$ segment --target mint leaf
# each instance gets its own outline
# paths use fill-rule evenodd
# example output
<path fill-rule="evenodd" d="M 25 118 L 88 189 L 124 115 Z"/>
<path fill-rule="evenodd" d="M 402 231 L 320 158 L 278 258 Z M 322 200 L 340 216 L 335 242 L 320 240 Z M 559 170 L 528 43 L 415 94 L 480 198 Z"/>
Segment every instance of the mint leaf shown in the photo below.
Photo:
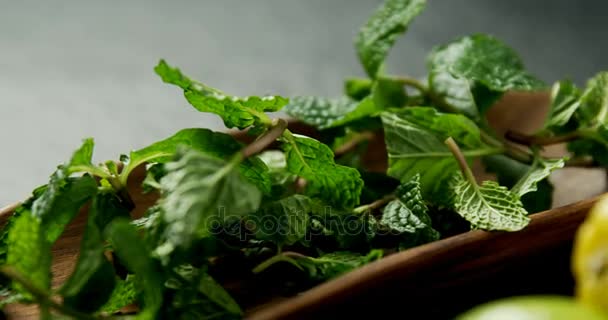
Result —
<path fill-rule="evenodd" d="M 65 304 L 78 310 L 88 312 L 94 312 L 104 305 L 110 297 L 114 289 L 115 281 L 115 274 L 111 263 L 105 258 L 104 253 L 105 248 L 102 233 L 108 223 L 116 217 L 129 217 L 129 210 L 122 206 L 119 199 L 113 193 L 99 193 L 93 199 L 89 213 L 87 224 L 80 248 L 80 254 L 73 272 L 61 289 Z"/>
<path fill-rule="evenodd" d="M 130 273 L 135 274 L 136 278 L 136 287 L 143 292 L 143 306 L 142 310 L 138 315 L 138 319 L 154 319 L 162 306 L 163 298 L 163 279 L 162 274 L 155 260 L 151 259 L 148 254 L 149 250 L 142 239 L 138 234 L 136 228 L 130 223 L 129 219 L 121 218 L 116 218 L 106 228 L 104 232 L 104 236 L 111 244 L 114 249 L 115 254 L 126 267 Z"/>
<path fill-rule="evenodd" d="M 203 269 L 195 268 L 190 265 L 181 265 L 173 269 L 173 275 L 166 283 L 166 287 L 173 291 L 171 304 L 171 308 L 165 308 L 165 318 L 188 319 L 209 319 L 213 318 L 230 319 L 242 318 L 242 311 L 239 306 L 225 289 L 219 284 Z"/>
<path fill-rule="evenodd" d="M 285 155 L 281 150 L 267 150 L 258 155 L 259 159 L 268 167 L 268 173 L 270 177 L 272 191 L 271 192 L 272 198 L 281 198 L 284 196 L 291 194 L 295 192 L 295 184 L 298 177 L 288 171 L 287 170 L 287 163 Z"/>
<path fill-rule="evenodd" d="M 576 113 L 578 118 L 583 126 L 592 127 L 608 123 L 608 72 L 601 72 L 588 81 L 586 88 L 580 99 L 580 105 Z"/>
<path fill-rule="evenodd" d="M 486 230 L 518 231 L 525 227 L 530 221 L 518 195 L 510 191 L 505 187 L 493 181 L 484 181 L 481 186 L 464 178 L 459 172 L 451 183 L 451 187 L 453 196 L 453 206 L 454 210 L 471 223 L 475 228 Z"/>
<path fill-rule="evenodd" d="M 92 159 L 94 147 L 94 141 L 92 138 L 88 138 L 83 141 L 83 143 L 80 148 L 75 151 L 69 163 L 68 167 L 83 166 L 92 166 Z"/>
<path fill-rule="evenodd" d="M 44 235 L 44 231 L 40 218 L 32 214 L 30 210 L 24 208 L 20 215 L 13 223 L 8 235 L 7 264 L 14 267 L 20 273 L 27 276 L 30 282 L 41 290 L 46 291 L 50 290 L 51 280 L 51 244 Z M 31 298 L 31 296 L 19 283 L 14 283 L 13 287 L 19 293 L 23 294 L 24 297 Z"/>
<path fill-rule="evenodd" d="M 530 192 L 533 192 L 537 190 L 537 183 L 548 178 L 552 171 L 564 167 L 565 163 L 563 159 L 551 160 L 546 160 L 536 157 L 530 168 L 523 177 L 521 177 L 517 183 L 512 187 L 511 192 L 520 197 Z"/>
<path fill-rule="evenodd" d="M 549 113 L 544 125 L 543 130 L 549 131 L 555 133 L 562 133 L 564 129 L 563 127 L 569 122 L 580 105 L 579 100 L 581 93 L 574 83 L 568 80 L 564 80 L 555 83 L 552 88 L 551 93 L 551 104 Z"/>
<path fill-rule="evenodd" d="M 426 4 L 426 0 L 386 0 L 375 12 L 361 29 L 356 37 L 355 44 L 359 58 L 366 72 L 371 78 L 375 78 L 388 53 L 399 35 L 405 32 L 407 28 L 412 21 L 424 8 Z"/>
<path fill-rule="evenodd" d="M 174 68 L 169 65 L 162 59 L 155 68 L 155 72 L 161 77 L 164 82 L 176 85 L 184 90 L 184 96 L 193 107 L 199 111 L 215 113 L 221 117 L 228 128 L 235 128 L 243 129 L 253 125 L 264 124 L 270 124 L 270 119 L 263 112 L 272 112 L 277 111 L 287 104 L 289 100 L 280 96 L 248 97 L 242 98 L 228 95 L 220 91 L 193 80 L 182 74 L 178 68 Z"/>
<path fill-rule="evenodd" d="M 240 151 L 244 146 L 228 134 L 216 132 L 207 129 L 189 128 L 180 131 L 168 138 L 157 142 L 140 150 L 132 151 L 130 154 L 128 163 L 122 174 L 124 183 L 132 170 L 145 163 L 165 163 L 173 159 L 179 147 L 185 147 L 203 152 L 218 159 L 225 159 Z M 239 164 L 239 170 L 249 181 L 257 186 L 265 193 L 269 193 L 271 186 L 270 178 L 267 173 L 268 169 L 260 159 L 256 157 L 250 157 Z"/>
<path fill-rule="evenodd" d="M 494 37 L 482 34 L 476 34 L 460 38 L 446 45 L 435 47 L 428 60 L 431 71 L 446 71 L 456 78 L 463 78 L 469 81 L 477 82 L 494 91 L 503 92 L 512 90 L 527 91 L 544 89 L 544 83 L 524 70 L 524 65 L 517 53 Z"/>
<path fill-rule="evenodd" d="M 405 246 L 409 247 L 434 241 L 439 239 L 439 233 L 432 228 L 432 222 L 428 212 L 428 208 L 422 198 L 420 182 L 420 175 L 416 174 L 412 180 L 399 186 L 396 191 L 397 199 L 388 203 L 383 210 L 383 214 L 380 222 L 392 229 L 404 235 Z"/>
<path fill-rule="evenodd" d="M 314 139 L 303 136 L 289 134 L 282 145 L 282 147 L 286 155 L 288 171 L 305 179 L 307 183 L 305 193 L 311 197 L 317 197 L 338 208 L 351 208 L 359 204 L 359 199 L 363 185 L 363 182 L 358 171 L 356 169 L 335 164 L 333 152 L 328 146 Z"/>
<path fill-rule="evenodd" d="M 307 197 L 302 195 L 292 195 L 292 196 L 276 201 L 265 204 L 254 214 L 248 216 L 248 221 L 255 223 L 255 232 L 256 238 L 273 242 L 279 246 L 288 245 L 292 245 L 305 237 L 309 222 L 309 217 L 308 215 L 312 208 L 311 200 Z"/>
<path fill-rule="evenodd" d="M 447 183 L 454 173 L 458 171 L 458 166 L 450 151 L 444 143 L 445 139 L 452 137 L 456 140 L 467 158 L 485 155 L 502 153 L 502 149 L 489 146 L 481 141 L 479 129 L 474 123 L 463 115 L 438 113 L 434 108 L 418 107 L 412 107 L 393 112 L 383 112 L 381 116 L 384 126 L 385 138 L 389 160 L 388 175 L 396 178 L 403 182 L 408 182 L 419 173 L 423 196 L 428 199 L 435 201 L 445 198 L 444 189 Z"/>
<path fill-rule="evenodd" d="M 429 73 L 428 83 L 433 93 L 458 110 L 463 114 L 472 119 L 478 121 L 483 114 L 502 96 L 501 92 L 492 91 L 481 85 L 463 78 L 456 78 L 446 70 L 435 70 Z"/>
<path fill-rule="evenodd" d="M 232 314 L 239 315 L 243 313 L 240 307 L 234 300 L 226 290 L 219 284 L 208 274 L 206 272 L 202 272 L 199 279 L 198 287 L 199 291 L 220 307 Z"/>
<path fill-rule="evenodd" d="M 369 263 L 382 258 L 383 254 L 382 250 L 372 250 L 366 255 L 361 255 L 356 253 L 344 251 L 339 251 L 323 255 L 317 258 L 308 257 L 296 258 L 295 260 L 299 266 L 307 272 L 309 277 L 311 280 L 320 282 L 335 278 L 354 269 Z"/>
<path fill-rule="evenodd" d="M 164 230 L 165 243 L 156 249 L 159 255 L 166 255 L 178 247 L 186 249 L 190 247 L 193 241 L 210 235 L 210 225 L 215 222 L 220 222 L 229 217 L 237 217 L 253 212 L 258 209 L 261 201 L 261 193 L 256 187 L 245 180 L 236 169 L 241 159 L 240 153 L 227 162 L 194 150 L 183 150 L 178 152 L 175 161 L 165 164 L 166 174 L 161 180 L 161 190 L 163 195 L 159 203 L 162 209 L 162 218 L 166 226 Z"/>
<path fill-rule="evenodd" d="M 60 167 L 52 176 L 47 188 L 41 196 L 33 203 L 32 210 L 32 215 L 40 219 L 47 239 L 50 243 L 55 242 L 59 237 L 68 223 L 79 213 L 82 206 L 90 200 L 97 191 L 97 183 L 91 176 L 87 175 L 77 178 L 68 178 L 64 169 Z"/>
<path fill-rule="evenodd" d="M 366 116 L 373 115 L 374 112 L 391 108 L 401 108 L 407 103 L 407 95 L 405 91 L 403 83 L 395 79 L 388 77 L 383 77 L 379 76 L 374 82 L 371 93 L 375 107 L 373 111 L 366 114 Z"/>
<path fill-rule="evenodd" d="M 350 78 L 345 80 L 344 85 L 344 91 L 347 96 L 352 99 L 359 101 L 368 96 L 371 92 L 372 87 L 373 83 L 373 80 L 365 78 Z"/>
<path fill-rule="evenodd" d="M 141 292 L 136 288 L 135 281 L 135 277 L 132 275 L 128 275 L 125 280 L 120 279 L 116 279 L 116 284 L 114 288 L 108 301 L 101 307 L 101 311 L 111 314 L 117 312 L 121 309 L 129 305 L 134 303 Z"/>
<path fill-rule="evenodd" d="M 345 97 L 331 99 L 319 97 L 296 97 L 291 99 L 290 103 L 285 108 L 285 112 L 290 116 L 319 129 L 323 130 L 343 125 L 348 123 L 373 114 L 379 111 L 371 98 L 366 98 L 359 102 Z"/>
<path fill-rule="evenodd" d="M 499 184 L 510 189 L 518 183 L 526 174 L 532 170 L 532 166 L 518 161 L 503 155 L 495 155 L 482 158 L 484 164 L 487 172 L 495 173 Z M 537 183 L 537 190 L 527 193 L 520 198 L 527 212 L 534 213 L 550 209 L 553 202 L 553 187 L 547 177 Z"/>

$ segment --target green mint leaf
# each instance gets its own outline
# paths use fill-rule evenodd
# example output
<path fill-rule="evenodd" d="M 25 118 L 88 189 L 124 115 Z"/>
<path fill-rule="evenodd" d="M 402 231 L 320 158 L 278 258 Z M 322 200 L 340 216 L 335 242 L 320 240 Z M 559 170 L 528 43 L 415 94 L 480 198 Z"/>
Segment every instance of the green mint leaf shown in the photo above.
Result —
<path fill-rule="evenodd" d="M 564 167 L 565 163 L 564 159 L 550 160 L 545 160 L 537 157 L 529 169 L 511 189 L 513 193 L 520 197 L 530 192 L 533 192 L 537 190 L 537 183 L 548 178 L 552 171 Z"/>
<path fill-rule="evenodd" d="M 391 108 L 400 108 L 404 106 L 407 101 L 407 95 L 403 83 L 395 79 L 388 77 L 378 77 L 374 82 L 371 93 L 375 107 L 374 110 L 365 115 L 371 115 L 378 110 L 385 110 Z"/>
<path fill-rule="evenodd" d="M 583 157 L 584 156 L 592 156 L 594 161 L 601 166 L 608 166 L 608 125 L 604 124 L 600 124 L 587 134 L 585 138 L 580 139 L 569 142 L 567 146 L 568 150 L 575 156 Z"/>
<path fill-rule="evenodd" d="M 212 278 L 206 271 L 187 265 L 181 265 L 173 269 L 173 275 L 165 284 L 167 288 L 173 291 L 171 304 L 171 308 L 166 308 L 165 312 L 165 317 L 169 318 L 188 319 L 209 319 L 213 318 L 230 319 L 235 319 L 242 318 L 242 311 L 239 306 L 225 289 Z"/>
<path fill-rule="evenodd" d="M 225 159 L 240 151 L 244 146 L 233 137 L 228 134 L 216 132 L 206 129 L 198 128 L 188 128 L 180 131 L 168 138 L 157 142 L 142 149 L 131 152 L 129 157 L 129 161 L 122 175 L 124 179 L 137 167 L 145 163 L 165 163 L 173 159 L 177 150 L 181 147 L 186 147 L 203 152 L 218 159 Z M 270 178 L 267 172 L 268 170 L 262 161 L 256 157 L 250 157 L 239 164 L 239 169 L 243 176 L 260 188 L 266 194 L 270 192 L 271 184 Z"/>
<path fill-rule="evenodd" d="M 345 80 L 344 87 L 344 91 L 347 96 L 352 99 L 359 101 L 366 97 L 371 93 L 373 82 L 373 80 L 365 78 L 352 78 Z"/>
<path fill-rule="evenodd" d="M 510 189 L 514 186 L 532 169 L 531 165 L 523 163 L 503 155 L 494 155 L 481 158 L 488 172 L 495 173 L 499 184 Z M 527 212 L 534 213 L 550 209 L 553 202 L 553 187 L 547 177 L 537 183 L 537 190 L 533 191 L 521 196 L 521 200 Z"/>
<path fill-rule="evenodd" d="M 363 183 L 359 173 L 356 169 L 335 164 L 333 152 L 328 146 L 314 139 L 303 136 L 289 134 L 282 145 L 282 147 L 286 155 L 288 171 L 306 180 L 306 194 L 311 197 L 317 197 L 338 208 L 351 208 L 358 205 Z"/>
<path fill-rule="evenodd" d="M 105 248 L 102 233 L 108 223 L 116 217 L 129 217 L 129 210 L 123 207 L 116 195 L 109 193 L 99 193 L 94 197 L 90 209 L 86 229 L 81 243 L 80 254 L 73 272 L 61 289 L 65 304 L 78 310 L 86 312 L 94 312 L 104 305 L 110 297 L 114 289 L 115 281 L 115 274 L 111 263 L 105 258 L 104 253 Z"/>
<path fill-rule="evenodd" d="M 477 34 L 460 38 L 446 45 L 435 47 L 428 60 L 431 71 L 446 71 L 458 78 L 463 78 L 469 81 L 477 82 L 494 91 L 503 92 L 512 90 L 527 91 L 545 89 L 545 84 L 530 74 L 524 69 L 524 65 L 517 53 L 494 37 L 481 34 Z"/>
<path fill-rule="evenodd" d="M 148 254 L 149 250 L 142 239 L 138 234 L 136 228 L 131 224 L 129 219 L 123 218 L 116 218 L 106 228 L 104 232 L 104 238 L 110 242 L 116 255 L 129 271 L 136 276 L 135 286 L 143 293 L 143 306 L 142 310 L 138 316 L 139 319 L 154 319 L 162 306 L 163 298 L 163 278 L 156 261 L 151 258 Z"/>
<path fill-rule="evenodd" d="M 428 82 L 434 93 L 456 108 L 465 115 L 473 119 L 480 119 L 480 113 L 472 95 L 471 84 L 468 80 L 461 78 L 457 78 L 453 76 L 448 72 L 443 70 L 429 72 Z"/>
<path fill-rule="evenodd" d="M 185 150 L 178 153 L 175 161 L 165 164 L 166 174 L 161 180 L 161 190 L 163 195 L 159 203 L 162 209 L 162 218 L 166 226 L 164 233 L 166 242 L 157 249 L 157 254 L 166 255 L 178 247 L 186 249 L 190 247 L 193 241 L 210 235 L 210 227 L 213 222 L 221 222 L 228 217 L 237 217 L 254 212 L 260 205 L 262 195 L 256 187 L 245 180 L 236 168 L 241 161 L 240 153 L 227 162 L 194 150 Z"/>
<path fill-rule="evenodd" d="M 432 222 L 428 212 L 428 208 L 422 198 L 420 182 L 420 177 L 417 173 L 412 180 L 398 187 L 396 193 L 398 198 L 388 203 L 383 210 L 383 214 L 380 222 L 393 230 L 405 235 L 405 240 L 409 246 L 413 246 L 439 240 L 440 234 L 432 228 Z"/>
<path fill-rule="evenodd" d="M 371 98 L 366 98 L 359 102 L 346 97 L 337 98 L 331 99 L 319 97 L 293 97 L 284 110 L 288 115 L 305 123 L 321 130 L 337 127 L 373 114 L 379 111 Z"/>
<path fill-rule="evenodd" d="M 571 119 L 580 105 L 579 99 L 581 95 L 580 89 L 578 89 L 574 83 L 569 80 L 565 80 L 554 83 L 551 92 L 551 101 L 549 113 L 544 125 L 543 130 L 549 131 L 555 133 L 563 133 L 563 128 Z"/>
<path fill-rule="evenodd" d="M 68 167 L 77 166 L 92 166 L 92 159 L 94 147 L 94 141 L 92 138 L 88 138 L 83 141 L 82 146 L 74 152 Z"/>
<path fill-rule="evenodd" d="M 248 97 L 242 98 L 228 95 L 220 91 L 193 80 L 182 74 L 180 70 L 169 65 L 162 59 L 155 68 L 155 72 L 161 77 L 164 82 L 176 85 L 184 90 L 184 95 L 190 104 L 196 109 L 203 112 L 210 112 L 219 115 L 223 120 L 225 125 L 229 128 L 235 128 L 243 129 L 256 124 L 270 124 L 270 119 L 263 112 L 272 112 L 277 111 L 287 104 L 289 100 L 280 96 Z"/>
<path fill-rule="evenodd" d="M 207 297 L 212 301 L 223 309 L 227 311 L 232 314 L 239 315 L 243 313 L 240 307 L 236 302 L 224 288 L 213 279 L 210 275 L 205 272 L 202 272 L 199 279 L 198 288 L 201 293 Z"/>
<path fill-rule="evenodd" d="M 136 288 L 135 281 L 135 276 L 129 274 L 125 280 L 120 279 L 116 279 L 116 284 L 109 299 L 104 306 L 102 306 L 100 310 L 103 312 L 111 314 L 117 312 L 121 309 L 127 306 L 136 302 L 137 298 L 141 292 Z"/>
<path fill-rule="evenodd" d="M 41 219 L 42 227 L 44 229 L 47 240 L 51 243 L 55 242 L 59 238 L 65 227 L 80 211 L 81 207 L 89 201 L 97 191 L 97 183 L 91 176 L 87 175 L 77 178 L 70 178 L 66 176 L 65 169 L 59 168 L 52 176 L 47 188 L 44 192 L 38 199 L 34 201 L 32 208 L 32 215 Z"/>
<path fill-rule="evenodd" d="M 576 113 L 578 118 L 583 126 L 592 127 L 608 123 L 608 72 L 601 72 L 588 81 L 587 85 L 580 99 L 580 105 Z"/>
<path fill-rule="evenodd" d="M 355 43 L 359 58 L 366 72 L 371 78 L 375 78 L 388 53 L 395 42 L 398 36 L 406 31 L 409 25 L 417 15 L 421 13 L 426 4 L 426 0 L 386 0 L 375 12 L 361 29 L 356 38 Z"/>
<path fill-rule="evenodd" d="M 33 215 L 30 210 L 24 208 L 20 214 L 13 223 L 8 235 L 7 264 L 12 266 L 20 273 L 27 276 L 30 282 L 41 290 L 46 291 L 50 290 L 51 280 L 51 244 L 45 236 L 44 229 L 41 221 L 39 217 Z M 16 291 L 28 299 L 32 296 L 19 284 L 15 282 L 13 286 Z"/>
<path fill-rule="evenodd" d="M 478 121 L 485 112 L 502 96 L 502 92 L 493 91 L 480 84 L 468 80 L 464 78 L 457 78 L 445 70 L 438 69 L 430 72 L 428 80 L 429 86 L 435 95 L 436 95 L 468 117 L 474 120 Z"/>
<path fill-rule="evenodd" d="M 292 245 L 304 238 L 309 224 L 309 213 L 312 209 L 311 201 L 308 197 L 301 195 L 292 195 L 292 196 L 276 201 L 265 204 L 254 214 L 248 216 L 248 221 L 255 223 L 255 233 L 257 239 L 275 242 L 278 246 L 288 245 Z"/>
<path fill-rule="evenodd" d="M 403 182 L 407 182 L 419 174 L 424 198 L 435 201 L 445 198 L 444 189 L 453 174 L 458 171 L 458 165 L 451 152 L 444 143 L 445 139 L 452 137 L 458 144 L 467 158 L 492 154 L 502 153 L 502 149 L 489 146 L 481 141 L 479 129 L 474 123 L 463 115 L 438 113 L 434 108 L 418 107 L 411 107 L 394 112 L 383 112 L 381 116 L 384 126 L 385 138 L 389 159 L 388 175 L 396 178 Z"/>
<path fill-rule="evenodd" d="M 305 257 L 295 259 L 298 265 L 304 269 L 308 274 L 310 279 L 314 281 L 321 282 L 337 277 L 361 266 L 382 258 L 383 254 L 382 250 L 372 250 L 366 255 L 361 255 L 356 253 L 344 251 L 339 251 L 323 255 L 317 258 Z"/>
<path fill-rule="evenodd" d="M 464 178 L 459 172 L 451 183 L 451 187 L 453 195 L 452 201 L 454 210 L 478 229 L 489 230 L 517 231 L 522 229 L 529 223 L 530 219 L 519 198 L 519 196 L 493 181 L 484 181 L 481 186 Z"/>
<path fill-rule="evenodd" d="M 285 155 L 281 150 L 267 150 L 258 155 L 259 159 L 268 167 L 268 174 L 269 174 L 272 187 L 271 195 L 273 199 L 278 199 L 295 192 L 295 185 L 297 178 L 297 176 L 287 171 L 287 163 Z"/>

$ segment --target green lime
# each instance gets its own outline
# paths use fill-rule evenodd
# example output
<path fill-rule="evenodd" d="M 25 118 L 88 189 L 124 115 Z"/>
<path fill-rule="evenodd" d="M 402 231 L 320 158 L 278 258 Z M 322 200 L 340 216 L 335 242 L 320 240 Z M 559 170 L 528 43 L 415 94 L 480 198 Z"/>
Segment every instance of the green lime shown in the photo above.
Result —
<path fill-rule="evenodd" d="M 599 311 L 578 303 L 572 297 L 556 296 L 523 296 L 519 297 L 505 298 L 480 305 L 457 317 L 456 320 L 588 320 L 606 320 L 608 317 Z"/>

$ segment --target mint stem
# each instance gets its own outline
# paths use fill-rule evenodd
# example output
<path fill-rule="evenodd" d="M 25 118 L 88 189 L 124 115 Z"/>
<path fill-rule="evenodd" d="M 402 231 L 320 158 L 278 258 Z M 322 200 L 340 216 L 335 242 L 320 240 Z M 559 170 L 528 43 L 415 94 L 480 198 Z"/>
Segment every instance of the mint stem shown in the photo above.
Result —
<path fill-rule="evenodd" d="M 576 131 L 559 136 L 545 137 L 533 135 L 529 135 L 522 133 L 514 131 L 507 131 L 506 138 L 514 142 L 528 146 L 533 145 L 540 145 L 540 146 L 556 144 L 567 142 L 582 138 L 583 136 L 582 132 Z"/>
<path fill-rule="evenodd" d="M 300 254 L 296 252 L 291 252 L 287 251 L 273 256 L 270 258 L 264 261 L 254 268 L 252 271 L 255 274 L 261 273 L 273 265 L 279 262 L 287 262 L 293 265 L 299 269 L 303 270 L 301 266 L 297 262 L 294 258 L 302 258 L 307 256 Z"/>
<path fill-rule="evenodd" d="M 414 88 L 419 91 L 425 96 L 429 98 L 435 106 L 445 112 L 452 113 L 461 113 L 460 110 L 447 102 L 447 101 L 435 93 L 432 89 L 427 87 L 423 83 L 416 79 L 408 77 L 401 76 L 393 78 L 395 79 L 404 85 Z"/>
<path fill-rule="evenodd" d="M 280 137 L 287 128 L 288 124 L 284 119 L 275 119 L 270 129 L 256 140 L 243 149 L 242 152 L 244 158 L 247 158 L 256 154 L 264 150 L 278 138 Z"/>
<path fill-rule="evenodd" d="M 396 197 L 394 194 L 390 194 L 386 196 L 369 204 L 360 206 L 353 209 L 353 213 L 356 214 L 360 214 L 374 210 L 378 209 L 382 207 L 392 200 L 396 199 Z"/>
<path fill-rule="evenodd" d="M 468 181 L 472 184 L 476 185 L 476 180 L 463 154 L 457 144 L 452 137 L 448 137 L 445 141 L 445 143 L 452 153 L 456 159 L 459 166 L 463 174 Z"/>
<path fill-rule="evenodd" d="M 0 269 L 0 273 L 23 286 L 27 291 L 31 293 L 34 297 L 42 306 L 46 306 L 55 310 L 63 314 L 77 319 L 94 320 L 101 319 L 101 318 L 88 315 L 72 309 L 56 302 L 50 297 L 48 293 L 39 288 L 24 277 L 17 271 L 13 268 L 8 266 L 2 266 Z"/>

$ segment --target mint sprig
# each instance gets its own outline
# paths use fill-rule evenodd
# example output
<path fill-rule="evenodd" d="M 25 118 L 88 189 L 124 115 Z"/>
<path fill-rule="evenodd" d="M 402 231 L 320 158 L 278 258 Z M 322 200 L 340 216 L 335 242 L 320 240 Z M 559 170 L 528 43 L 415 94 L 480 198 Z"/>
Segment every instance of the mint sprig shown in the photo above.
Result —
<path fill-rule="evenodd" d="M 510 91 L 538 91 L 550 88 L 526 69 L 523 61 L 509 45 L 490 35 L 472 34 L 435 47 L 427 58 L 427 81 L 391 74 L 385 60 L 398 37 L 406 31 L 426 6 L 425 0 L 386 0 L 369 18 L 354 38 L 355 51 L 368 78 L 348 78 L 344 83 L 344 93 L 334 97 L 262 95 L 242 97 L 225 93 L 186 75 L 162 59 L 154 69 L 163 82 L 176 86 L 195 109 L 220 116 L 227 128 L 247 131 L 243 143 L 230 135 L 201 128 L 185 128 L 171 136 L 103 163 L 93 163 L 94 140 L 88 137 L 66 162 L 59 164 L 47 183 L 33 191 L 31 197 L 19 205 L 0 234 L 0 296 L 4 298 L 0 305 L 22 302 L 38 304 L 44 318 L 53 314 L 80 319 L 105 319 L 131 305 L 137 319 L 160 319 L 243 318 L 248 292 L 260 297 L 295 288 L 303 290 L 382 258 L 385 254 L 410 248 L 471 229 L 514 231 L 524 229 L 531 220 L 529 214 L 550 208 L 552 200 L 551 173 L 566 166 L 608 166 L 608 72 L 598 72 L 582 89 L 565 79 L 552 86 L 550 111 L 542 129 L 533 134 L 512 132 L 500 137 L 485 118 L 497 100 Z M 57 290 L 51 290 L 52 246 L 84 208 L 88 208 L 87 224 L 80 244 L 80 255 L 67 281 Z M 131 176 L 139 168 L 145 171 L 144 192 L 159 196 L 142 217 L 130 217 L 141 198 Z M 281 111 L 317 130 L 312 138 L 295 131 L 291 121 L 277 117 L 276 111 Z M 545 157 L 542 147 L 567 142 L 571 155 L 558 158 Z M 470 167 L 480 161 L 498 181 L 478 181 Z M 382 163 L 369 163 L 369 159 L 389 159 L 385 172 Z"/>

